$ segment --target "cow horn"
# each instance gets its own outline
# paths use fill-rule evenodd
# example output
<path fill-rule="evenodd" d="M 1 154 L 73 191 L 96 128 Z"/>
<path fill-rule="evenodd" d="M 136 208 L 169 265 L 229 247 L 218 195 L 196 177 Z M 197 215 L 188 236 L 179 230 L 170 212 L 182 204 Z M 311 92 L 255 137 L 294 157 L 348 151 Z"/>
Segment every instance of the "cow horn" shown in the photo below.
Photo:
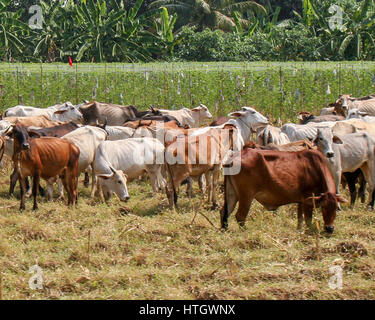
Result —
<path fill-rule="evenodd" d="M 116 170 L 111 166 L 110 165 L 110 169 L 114 175 L 116 172 Z"/>

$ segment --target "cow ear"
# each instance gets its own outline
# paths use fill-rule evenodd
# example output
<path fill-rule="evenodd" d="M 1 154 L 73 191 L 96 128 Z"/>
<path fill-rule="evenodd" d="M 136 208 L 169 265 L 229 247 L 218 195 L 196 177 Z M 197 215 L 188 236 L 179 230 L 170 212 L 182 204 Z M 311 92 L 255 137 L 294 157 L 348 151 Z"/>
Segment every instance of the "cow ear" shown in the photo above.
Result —
<path fill-rule="evenodd" d="M 34 138 L 40 138 L 41 136 L 38 132 L 32 131 L 28 131 L 29 137 Z"/>
<path fill-rule="evenodd" d="M 348 200 L 338 195 L 336 195 L 336 198 L 339 203 L 348 203 Z"/>
<path fill-rule="evenodd" d="M 230 113 L 229 112 L 228 116 L 233 117 L 239 117 L 243 116 L 243 113 L 238 111 Z"/>
<path fill-rule="evenodd" d="M 338 144 L 343 144 L 343 141 L 337 136 L 333 136 L 333 143 Z"/>
<path fill-rule="evenodd" d="M 55 111 L 54 114 L 62 114 L 66 112 L 68 110 L 57 110 L 59 111 Z"/>
<path fill-rule="evenodd" d="M 365 112 L 359 111 L 359 113 L 358 111 L 359 115 L 364 116 L 369 116 L 369 114 Z"/>
<path fill-rule="evenodd" d="M 201 109 L 201 107 L 199 106 L 195 108 L 190 111 L 199 112 Z"/>

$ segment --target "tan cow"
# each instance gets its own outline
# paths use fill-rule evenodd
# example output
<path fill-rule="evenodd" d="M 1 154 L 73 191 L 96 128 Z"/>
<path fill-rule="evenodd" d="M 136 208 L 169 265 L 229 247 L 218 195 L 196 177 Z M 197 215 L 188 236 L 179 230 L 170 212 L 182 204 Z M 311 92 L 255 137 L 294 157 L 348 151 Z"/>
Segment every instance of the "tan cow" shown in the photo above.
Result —
<path fill-rule="evenodd" d="M 57 121 L 51 121 L 48 117 L 44 115 L 39 115 L 41 116 L 21 117 L 6 117 L 2 119 L 5 120 L 15 125 L 21 125 L 25 127 L 31 127 L 29 126 L 38 127 L 42 127 L 44 128 L 56 126 L 62 124 L 63 124 L 63 122 Z"/>

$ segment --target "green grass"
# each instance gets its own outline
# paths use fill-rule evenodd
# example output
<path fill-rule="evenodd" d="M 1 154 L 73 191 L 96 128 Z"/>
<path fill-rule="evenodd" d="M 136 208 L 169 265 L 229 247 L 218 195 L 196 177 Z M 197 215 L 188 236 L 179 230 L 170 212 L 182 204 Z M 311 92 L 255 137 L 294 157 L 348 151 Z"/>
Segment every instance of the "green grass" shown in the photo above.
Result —
<path fill-rule="evenodd" d="M 375 214 L 365 209 L 365 205 L 357 204 L 354 210 L 344 209 L 336 218 L 334 234 L 330 236 L 322 232 L 318 234 L 318 250 L 316 235 L 306 230 L 301 232 L 296 229 L 296 205 L 283 207 L 276 212 L 265 211 L 258 203 L 253 205 L 245 229 L 240 229 L 232 215 L 229 221 L 229 229 L 226 233 L 215 228 L 219 226 L 219 212 L 210 210 L 208 205 L 198 196 L 191 200 L 185 197 L 185 187 L 180 192 L 180 209 L 176 212 L 168 209 L 167 200 L 164 194 L 153 195 L 148 182 L 133 182 L 129 184 L 131 199 L 125 205 L 113 197 L 109 205 L 89 199 L 89 192 L 80 182 L 79 189 L 80 194 L 78 206 L 71 210 L 60 201 L 50 202 L 40 198 L 40 209 L 33 213 L 31 199 L 27 201 L 27 211 L 18 212 L 19 200 L 6 197 L 9 171 L 3 168 L 0 179 L 0 195 L 2 200 L 0 219 L 0 269 L 2 276 L 2 299 L 375 299 L 375 289 Z M 31 291 L 28 284 L 30 277 L 29 268 L 36 264 L 43 269 L 44 289 Z M 343 267 L 343 290 L 329 289 L 328 282 L 331 276 L 329 269 L 333 264 Z M 204 214 L 216 227 L 211 225 L 200 213 Z M 223 202 L 222 195 L 219 191 L 219 202 Z M 320 210 L 317 218 L 322 223 Z"/>
<path fill-rule="evenodd" d="M 71 67 L 67 64 L 14 64 L 0 63 L 0 83 L 2 87 L 0 94 L 0 110 L 19 104 L 43 107 L 67 101 L 79 103 L 85 100 L 94 100 L 125 104 L 135 104 L 143 110 L 151 105 L 169 108 L 192 107 L 202 103 L 207 105 L 212 113 L 218 116 L 223 115 L 244 105 L 254 105 L 265 114 L 275 121 L 279 118 L 283 121 L 295 121 L 295 113 L 304 110 L 318 112 L 320 108 L 335 100 L 340 93 L 351 93 L 356 96 L 366 95 L 374 92 L 375 78 L 375 62 L 346 62 L 288 63 L 273 62 L 237 63 L 233 62 L 223 63 L 198 63 L 108 64 L 91 64 L 87 63 L 77 64 Z"/>

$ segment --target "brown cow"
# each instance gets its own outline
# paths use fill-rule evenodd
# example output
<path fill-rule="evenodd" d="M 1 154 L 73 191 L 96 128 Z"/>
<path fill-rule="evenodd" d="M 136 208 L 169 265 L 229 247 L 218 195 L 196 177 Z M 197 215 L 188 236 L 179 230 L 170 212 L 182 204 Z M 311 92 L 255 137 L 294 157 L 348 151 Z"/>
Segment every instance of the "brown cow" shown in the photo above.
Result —
<path fill-rule="evenodd" d="M 299 112 L 298 114 L 299 124 L 306 124 L 311 122 L 320 123 L 318 122 L 334 121 L 338 121 L 345 120 L 345 117 L 341 115 L 322 115 L 316 116 L 309 112 L 303 111 L 305 112 Z"/>
<path fill-rule="evenodd" d="M 166 143 L 165 159 L 170 180 L 170 185 L 167 191 L 170 207 L 177 206 L 177 194 L 176 190 L 185 179 L 189 177 L 199 177 L 204 173 L 207 184 L 208 201 L 212 201 L 213 209 L 217 206 L 216 199 L 216 188 L 221 166 L 221 162 L 227 151 L 233 147 L 233 129 L 223 129 L 219 130 L 211 129 L 203 134 L 195 136 L 189 135 L 179 135 L 174 141 Z"/>
<path fill-rule="evenodd" d="M 47 180 L 53 179 L 59 176 L 62 180 L 66 191 L 68 195 L 68 205 L 75 205 L 78 193 L 76 180 L 78 169 L 78 160 L 80 152 L 77 146 L 67 140 L 51 137 L 29 139 L 26 128 L 15 124 L 11 133 L 14 139 L 14 147 L 13 162 L 19 176 L 19 182 L 21 186 L 21 197 L 20 210 L 25 210 L 25 177 L 29 176 L 33 176 L 33 191 L 34 203 L 33 210 L 38 210 L 37 198 L 40 178 Z"/>
<path fill-rule="evenodd" d="M 347 202 L 336 195 L 336 187 L 323 155 L 319 151 L 307 150 L 295 152 L 288 152 L 269 150 L 262 150 L 246 148 L 239 153 L 234 154 L 225 166 L 235 165 L 241 168 L 239 173 L 234 175 L 225 175 L 224 182 L 225 202 L 221 214 L 221 225 L 225 230 L 228 226 L 228 218 L 239 201 L 239 206 L 236 216 L 238 224 L 243 227 L 253 199 L 257 199 L 267 210 L 274 210 L 283 205 L 294 203 L 298 203 L 298 228 L 302 227 L 303 213 L 306 225 L 311 227 L 313 208 L 313 202 L 312 195 L 319 195 L 314 198 L 317 207 L 321 205 L 326 232 L 332 233 L 334 229 L 334 223 L 338 202 Z"/>
<path fill-rule="evenodd" d="M 26 127 L 34 126 L 35 127 L 40 127 L 44 128 L 56 126 L 62 124 L 62 122 L 57 121 L 53 121 L 44 115 L 39 115 L 41 116 L 21 117 L 6 117 L 2 119 L 7 121 L 15 125 L 20 125 Z"/>

